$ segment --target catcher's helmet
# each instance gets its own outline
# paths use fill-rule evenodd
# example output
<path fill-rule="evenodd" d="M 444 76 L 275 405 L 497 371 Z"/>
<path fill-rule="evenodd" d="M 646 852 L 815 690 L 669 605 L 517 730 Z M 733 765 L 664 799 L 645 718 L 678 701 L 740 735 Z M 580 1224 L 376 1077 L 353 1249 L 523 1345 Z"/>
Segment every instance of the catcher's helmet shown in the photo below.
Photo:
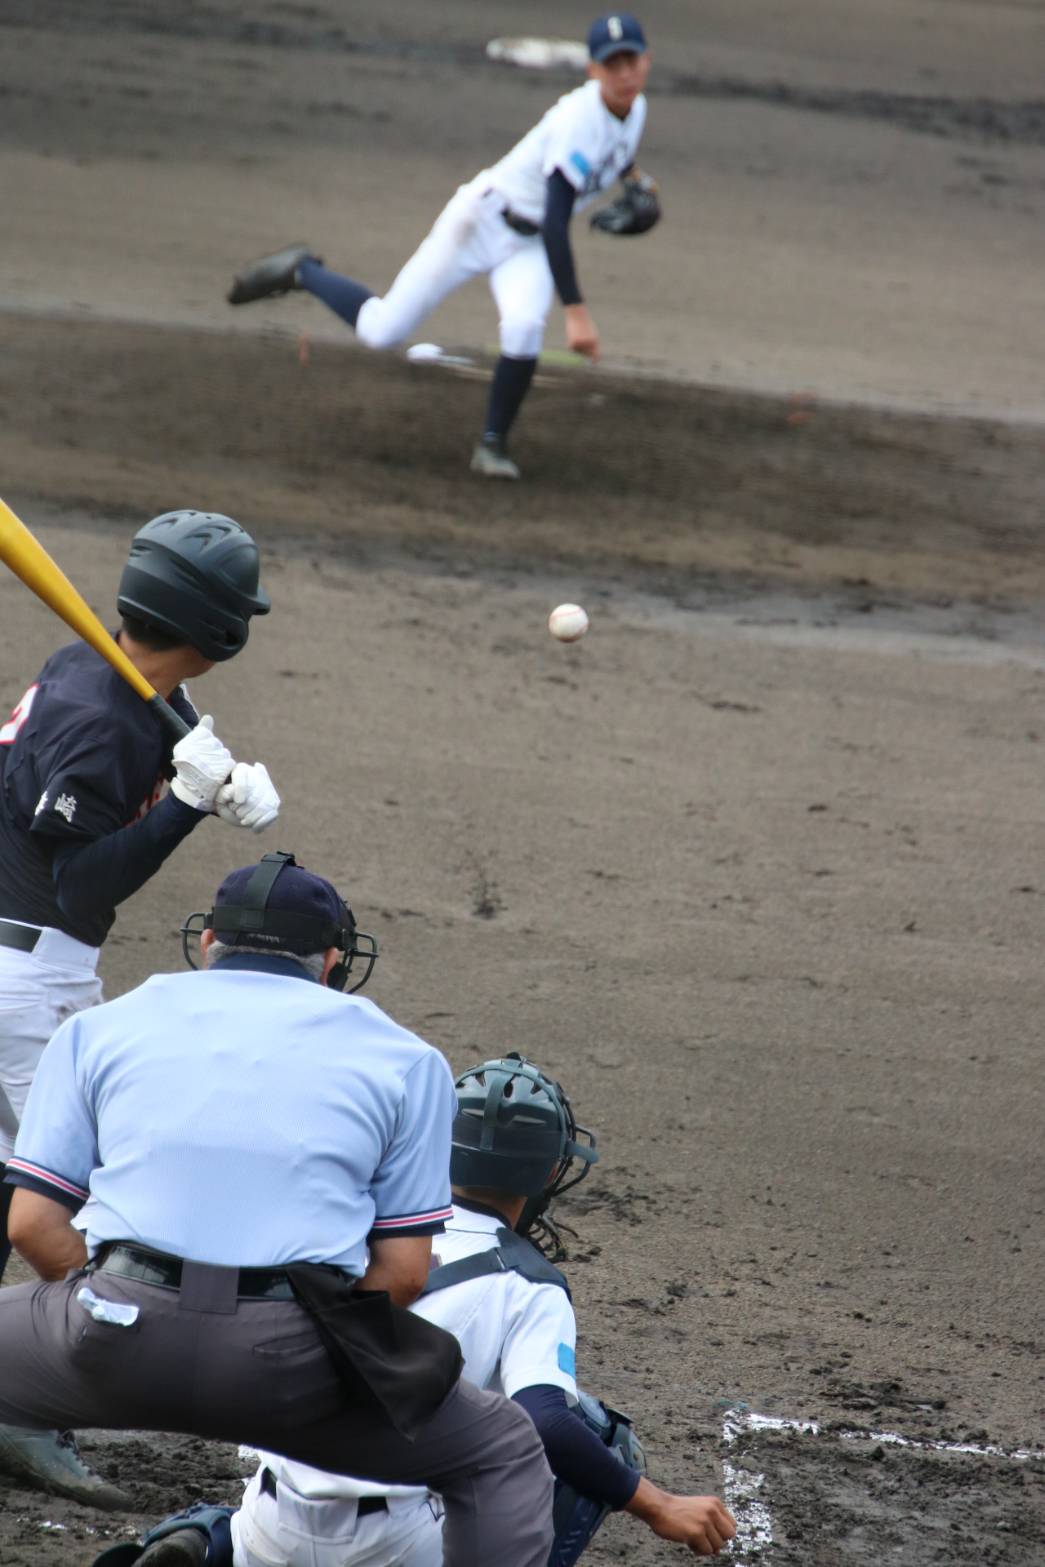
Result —
<path fill-rule="evenodd" d="M 269 613 L 271 600 L 259 586 L 258 550 L 251 537 L 240 525 L 227 516 L 181 509 L 154 518 L 136 533 L 120 582 L 117 603 L 120 614 L 133 617 L 193 647 L 209 660 L 223 661 L 235 655 L 247 641 L 250 615 Z"/>
<path fill-rule="evenodd" d="M 570 1102 L 561 1086 L 516 1052 L 509 1052 L 504 1058 L 489 1060 L 464 1072 L 456 1081 L 457 1111 L 453 1125 L 450 1171 L 453 1186 L 476 1187 L 529 1198 L 516 1230 L 525 1235 L 555 1195 L 582 1180 L 598 1157 L 595 1135 L 576 1124 Z"/>

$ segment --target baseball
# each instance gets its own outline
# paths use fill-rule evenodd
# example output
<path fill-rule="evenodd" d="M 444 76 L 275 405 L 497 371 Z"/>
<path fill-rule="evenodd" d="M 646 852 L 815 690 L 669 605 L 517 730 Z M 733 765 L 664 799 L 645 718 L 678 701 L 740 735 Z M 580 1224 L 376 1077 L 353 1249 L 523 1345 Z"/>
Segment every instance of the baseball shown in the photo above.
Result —
<path fill-rule="evenodd" d="M 581 606 L 571 603 L 563 603 L 553 609 L 549 617 L 548 628 L 553 637 L 564 642 L 574 642 L 580 639 L 589 628 L 589 617 Z"/>

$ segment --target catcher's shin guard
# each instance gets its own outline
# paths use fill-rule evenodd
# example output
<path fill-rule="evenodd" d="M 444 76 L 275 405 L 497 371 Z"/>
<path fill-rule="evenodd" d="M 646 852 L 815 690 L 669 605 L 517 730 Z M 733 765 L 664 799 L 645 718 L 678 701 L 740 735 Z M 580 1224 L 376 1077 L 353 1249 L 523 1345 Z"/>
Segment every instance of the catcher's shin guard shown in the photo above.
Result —
<path fill-rule="evenodd" d="M 582 1495 L 571 1486 L 556 1480 L 553 1507 L 554 1540 L 547 1567 L 573 1567 L 611 1510 L 607 1505 Z M 574 1412 L 612 1450 L 622 1463 L 643 1473 L 647 1470 L 643 1446 L 633 1432 L 629 1418 L 579 1389 L 578 1402 Z"/>

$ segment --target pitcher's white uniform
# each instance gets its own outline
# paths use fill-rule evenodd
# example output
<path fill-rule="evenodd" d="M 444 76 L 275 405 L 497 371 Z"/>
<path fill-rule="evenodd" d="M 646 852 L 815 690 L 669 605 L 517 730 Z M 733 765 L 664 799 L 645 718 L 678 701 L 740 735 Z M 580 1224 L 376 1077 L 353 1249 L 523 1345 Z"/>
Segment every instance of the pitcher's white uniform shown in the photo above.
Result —
<path fill-rule="evenodd" d="M 438 1567 L 443 1559 L 439 1504 L 423 1488 L 384 1486 L 332 1474 L 273 1455 L 263 1455 L 261 1467 L 248 1485 L 241 1510 L 233 1518 L 234 1567 L 430 1567 Z M 576 1322 L 567 1292 L 554 1284 L 531 1282 L 507 1270 L 457 1284 L 423 1297 L 412 1309 L 458 1337 L 464 1357 L 464 1375 L 471 1382 L 511 1397 L 528 1386 L 550 1385 L 562 1388 L 571 1403 L 576 1401 L 575 1362 Z M 433 1262 L 449 1263 L 496 1246 L 503 1218 L 456 1202 L 444 1235 L 436 1237 Z M 358 1516 L 361 1497 L 384 1497 L 387 1507 Z M 266 1468 L 275 1479 L 275 1497 L 261 1484 Z"/>
<path fill-rule="evenodd" d="M 503 159 L 457 190 L 416 252 L 403 267 L 386 295 L 369 297 L 360 309 L 355 328 L 359 339 L 372 348 L 388 348 L 403 342 L 444 298 L 469 279 L 487 273 L 499 313 L 501 353 L 512 358 L 527 359 L 538 356 L 553 295 L 553 282 L 545 248 L 537 229 L 544 215 L 546 180 L 557 168 L 578 192 L 574 210 L 582 209 L 635 161 L 648 110 L 644 94 L 637 97 L 625 119 L 619 119 L 605 106 L 598 81 L 591 80 L 562 97 Z M 506 220 L 506 213 L 533 226 L 532 235 L 519 234 Z"/>

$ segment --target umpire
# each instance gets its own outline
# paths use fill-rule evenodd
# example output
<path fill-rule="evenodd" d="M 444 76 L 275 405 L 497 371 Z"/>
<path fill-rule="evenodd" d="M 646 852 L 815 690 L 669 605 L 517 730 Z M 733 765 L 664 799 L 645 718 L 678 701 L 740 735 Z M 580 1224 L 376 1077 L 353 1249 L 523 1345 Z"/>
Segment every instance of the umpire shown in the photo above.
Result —
<path fill-rule="evenodd" d="M 454 1085 L 444 1057 L 365 999 L 339 993 L 361 959 L 368 978 L 376 952 L 331 884 L 279 853 L 225 878 L 201 934 L 202 972 L 153 977 L 134 992 L 67 1020 L 48 1044 L 34 1081 L 6 1178 L 14 1187 L 9 1228 L 14 1245 L 45 1281 L 0 1292 L 0 1419 L 31 1427 L 84 1426 L 177 1431 L 264 1448 L 307 1463 L 393 1483 L 426 1483 L 445 1500 L 445 1562 L 539 1567 L 550 1549 L 551 1476 L 528 1416 L 504 1399 L 459 1381 L 460 1351 L 452 1336 L 405 1309 L 426 1281 L 432 1240 L 451 1212 L 449 1178 Z"/>

